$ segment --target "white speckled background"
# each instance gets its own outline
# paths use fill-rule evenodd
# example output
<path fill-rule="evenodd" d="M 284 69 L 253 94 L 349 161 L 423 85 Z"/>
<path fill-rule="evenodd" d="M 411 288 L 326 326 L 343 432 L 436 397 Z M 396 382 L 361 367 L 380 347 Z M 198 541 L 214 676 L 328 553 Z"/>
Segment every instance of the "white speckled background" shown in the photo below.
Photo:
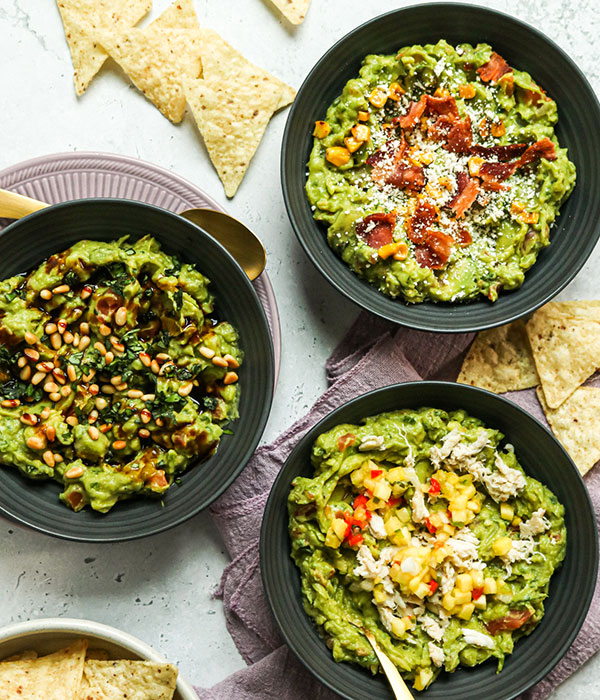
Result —
<path fill-rule="evenodd" d="M 303 254 L 292 233 L 284 210 L 279 179 L 279 149 L 287 112 L 280 113 L 272 121 L 235 200 L 228 202 L 189 117 L 178 127 L 172 125 L 130 85 L 114 65 L 106 65 L 83 97 L 77 100 L 71 83 L 72 66 L 54 0 L 0 0 L 0 91 L 1 99 L 0 168 L 50 152 L 77 150 L 109 151 L 135 156 L 169 168 L 207 190 L 236 216 L 250 224 L 264 240 L 269 254 L 269 272 L 279 301 L 283 338 L 283 363 L 280 381 L 265 437 L 269 441 L 306 410 L 325 387 L 324 360 L 357 314 L 356 309 L 326 285 Z M 208 686 L 244 665 L 226 631 L 220 603 L 210 596 L 228 559 L 207 515 L 200 515 L 184 526 L 155 538 L 120 545 L 94 546 L 62 542 L 0 522 L 0 592 L 5 603 L 0 608 L 0 625 L 36 617 L 65 616 L 89 618 L 119 627 L 147 641 L 178 664 L 189 681 Z M 386 0 L 314 0 L 305 23 L 296 29 L 285 23 L 266 0 L 194 0 L 200 22 L 215 29 L 249 58 L 297 87 L 319 56 L 346 32 L 375 15 L 407 4 Z M 510 13 L 538 27 L 565 49 L 585 72 L 597 92 L 600 86 L 600 73 L 595 45 L 600 29 L 597 0 L 498 0 L 482 4 Z M 552 696 L 553 700 L 600 699 L 600 659 L 594 658 Z M 562 297 L 566 298 L 599 297 L 598 269 L 598 250 Z M 169 4 L 168 0 L 154 0 L 153 18 Z"/>

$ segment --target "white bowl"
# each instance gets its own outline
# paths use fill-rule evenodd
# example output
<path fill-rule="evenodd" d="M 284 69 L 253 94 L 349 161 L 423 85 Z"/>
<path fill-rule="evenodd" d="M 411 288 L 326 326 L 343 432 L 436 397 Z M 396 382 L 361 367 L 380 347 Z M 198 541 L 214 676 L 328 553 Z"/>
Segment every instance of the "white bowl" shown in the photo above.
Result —
<path fill-rule="evenodd" d="M 88 620 L 61 618 L 45 618 L 14 624 L 0 629 L 0 660 L 26 650 L 35 650 L 41 655 L 53 652 L 68 645 L 75 640 L 82 638 L 88 640 L 90 647 L 105 650 L 111 659 L 123 659 L 148 660 L 153 662 L 164 663 L 169 661 L 144 642 L 119 630 L 106 625 Z M 188 683 L 179 676 L 174 700 L 198 700 L 197 694 Z"/>

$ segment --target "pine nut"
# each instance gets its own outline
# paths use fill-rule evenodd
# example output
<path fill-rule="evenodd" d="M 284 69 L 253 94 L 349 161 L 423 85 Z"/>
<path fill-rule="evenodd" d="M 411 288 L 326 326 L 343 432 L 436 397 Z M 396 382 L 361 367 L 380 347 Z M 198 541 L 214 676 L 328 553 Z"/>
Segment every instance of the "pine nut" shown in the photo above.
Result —
<path fill-rule="evenodd" d="M 115 393 L 115 389 L 112 385 L 108 384 L 104 384 L 101 388 L 102 393 L 106 394 L 107 395 L 111 395 Z"/>
<path fill-rule="evenodd" d="M 23 424 L 31 426 L 35 426 L 37 424 L 38 420 L 37 416 L 33 414 L 29 413 L 24 413 L 20 418 L 20 420 Z"/>
<path fill-rule="evenodd" d="M 70 290 L 70 286 L 66 284 L 61 284 L 56 287 L 52 290 L 53 294 L 64 294 L 69 292 Z"/>
<path fill-rule="evenodd" d="M 115 322 L 118 326 L 122 326 L 126 324 L 127 318 L 127 307 L 121 306 L 116 310 L 114 318 Z"/>
<path fill-rule="evenodd" d="M 19 375 L 20 379 L 24 381 L 28 381 L 31 377 L 32 371 L 31 373 L 31 368 L 30 366 L 26 366 L 20 371 Z"/>
<path fill-rule="evenodd" d="M 215 351 L 205 346 L 201 346 L 199 350 L 200 354 L 204 356 L 204 357 L 208 359 L 212 359 L 215 355 Z"/>
<path fill-rule="evenodd" d="M 223 359 L 227 362 L 228 366 L 234 369 L 239 368 L 239 363 L 232 355 L 228 354 L 226 354 Z"/>
<path fill-rule="evenodd" d="M 156 425 L 159 427 L 163 427 L 164 425 L 164 420 L 161 418 L 157 418 L 155 421 Z"/>
<path fill-rule="evenodd" d="M 52 334 L 50 338 L 51 343 L 53 348 L 56 350 L 60 349 L 62 345 L 62 340 L 61 335 L 57 332 L 53 334 Z"/>
<path fill-rule="evenodd" d="M 156 355 L 156 360 L 160 362 L 164 362 L 167 360 L 172 359 L 169 357 L 171 356 L 166 353 L 160 353 Z"/>
<path fill-rule="evenodd" d="M 99 392 L 99 386 L 96 384 L 91 384 L 88 389 L 89 393 L 92 395 L 97 395 Z"/>
<path fill-rule="evenodd" d="M 117 352 L 122 353 L 125 351 L 125 346 L 119 342 L 117 338 L 115 336 L 111 336 L 110 341 L 113 347 Z"/>
<path fill-rule="evenodd" d="M 60 391 L 61 395 L 66 398 L 68 396 L 71 394 L 71 387 L 67 385 L 66 385 L 62 387 Z"/>
<path fill-rule="evenodd" d="M 122 376 L 120 375 L 116 375 L 110 379 L 110 383 L 115 386 L 121 383 L 122 381 Z"/>
<path fill-rule="evenodd" d="M 224 367 L 228 367 L 228 363 L 227 362 L 224 358 L 219 356 L 216 356 L 212 358 L 212 363 L 216 366 L 226 368 Z"/>
<path fill-rule="evenodd" d="M 47 426 L 45 431 L 46 437 L 50 442 L 54 442 L 56 435 L 56 430 L 54 426 Z"/>
<path fill-rule="evenodd" d="M 100 435 L 99 429 L 92 425 L 88 427 L 88 431 L 89 437 L 93 440 L 98 440 L 98 439 Z"/>
<path fill-rule="evenodd" d="M 86 349 L 90 344 L 91 340 L 89 336 L 88 335 L 84 335 L 81 339 L 78 346 L 80 351 L 82 351 Z"/>
<path fill-rule="evenodd" d="M 34 345 L 38 340 L 37 336 L 31 332 L 27 331 L 29 332 L 25 332 L 24 337 L 25 342 L 29 345 Z"/>
<path fill-rule="evenodd" d="M 111 351 L 107 351 L 105 357 L 104 357 L 106 364 L 110 364 L 114 359 L 114 353 Z"/>
<path fill-rule="evenodd" d="M 128 386 L 127 382 L 124 382 L 116 386 L 116 388 L 117 390 L 122 392 L 126 390 Z"/>
<path fill-rule="evenodd" d="M 156 360 L 152 360 L 150 367 L 152 372 L 156 374 L 158 374 L 160 371 L 160 367 L 157 361 Z"/>
<path fill-rule="evenodd" d="M 89 286 L 87 285 L 82 288 L 80 295 L 82 300 L 88 299 L 90 295 L 91 296 L 93 289 Z"/>
<path fill-rule="evenodd" d="M 53 296 L 51 291 L 48 289 L 42 289 L 39 294 L 42 299 L 46 300 L 50 300 Z"/>
<path fill-rule="evenodd" d="M 50 407 L 45 407 L 42 411 L 40 415 L 40 417 L 42 420 L 46 420 L 49 416 L 51 412 L 51 411 Z"/>
<path fill-rule="evenodd" d="M 152 418 L 152 415 L 148 410 L 144 409 L 140 412 L 140 417 L 143 423 L 146 424 L 150 422 Z"/>
<path fill-rule="evenodd" d="M 56 332 L 57 332 L 58 328 L 56 324 L 52 322 L 48 322 L 50 323 L 47 323 L 44 329 L 46 334 L 51 335 Z"/>
<path fill-rule="evenodd" d="M 98 427 L 101 433 L 105 433 L 109 431 L 112 427 L 112 423 L 108 423 L 110 424 L 104 424 Z"/>
<path fill-rule="evenodd" d="M 143 438 L 148 438 L 150 435 L 150 431 L 144 428 L 143 428 L 138 431 L 138 435 Z"/>
<path fill-rule="evenodd" d="M 109 336 L 112 332 L 110 327 L 107 325 L 103 323 L 102 322 L 99 326 L 99 331 L 102 336 Z"/>
<path fill-rule="evenodd" d="M 51 381 L 47 381 L 43 386 L 43 390 L 48 393 L 55 393 L 59 391 L 59 388 L 57 384 Z"/>
<path fill-rule="evenodd" d="M 79 326 L 79 329 L 82 335 L 89 335 L 90 329 L 89 323 L 87 322 L 81 322 Z"/>
<path fill-rule="evenodd" d="M 73 346 L 78 348 L 79 347 L 80 339 L 80 334 L 76 332 L 73 337 L 73 341 L 72 342 Z"/>
<path fill-rule="evenodd" d="M 82 466 L 73 466 L 64 474 L 65 478 L 71 479 L 75 479 L 80 477 L 84 474 L 84 470 Z"/>
<path fill-rule="evenodd" d="M 97 420 L 99 415 L 97 410 L 93 409 L 90 413 L 88 417 L 88 423 L 91 424 L 95 423 Z"/>
<path fill-rule="evenodd" d="M 29 448 L 33 450 L 41 450 L 45 448 L 47 443 L 46 442 L 45 436 L 41 435 L 42 434 L 37 434 L 27 439 L 26 443 Z"/>
<path fill-rule="evenodd" d="M 40 355 L 38 351 L 32 348 L 25 348 L 24 353 L 25 357 L 34 362 L 35 362 L 39 361 Z M 20 365 L 18 366 L 22 366 L 24 365 Z"/>
<path fill-rule="evenodd" d="M 192 382 L 186 382 L 180 386 L 178 390 L 178 394 L 183 397 L 184 397 L 188 396 L 191 392 L 193 388 L 193 386 Z"/>
<path fill-rule="evenodd" d="M 124 449 L 127 445 L 126 441 L 122 440 L 118 440 L 114 442 L 113 441 L 112 448 L 115 450 L 120 450 Z"/>
<path fill-rule="evenodd" d="M 141 396 L 142 400 L 146 402 L 149 401 L 154 401 L 156 397 L 156 395 L 152 393 L 150 394 L 145 394 Z"/>
<path fill-rule="evenodd" d="M 66 382 L 66 376 L 64 372 L 60 369 L 58 368 L 54 368 L 56 369 L 53 369 L 52 373 L 55 379 L 61 384 L 65 384 Z"/>
<path fill-rule="evenodd" d="M 52 392 L 54 393 L 50 393 L 49 396 L 50 400 L 54 402 L 58 402 L 61 398 L 61 394 L 57 392 Z"/>
<path fill-rule="evenodd" d="M 97 397 L 95 401 L 95 405 L 98 410 L 103 410 L 107 407 L 108 403 L 106 399 L 102 397 Z"/>
<path fill-rule="evenodd" d="M 232 384 L 238 381 L 238 376 L 236 372 L 230 371 L 231 372 L 227 372 L 222 382 L 226 385 Z"/>
<path fill-rule="evenodd" d="M 33 376 L 31 380 L 32 385 L 36 385 L 38 384 L 42 381 L 46 379 L 46 373 L 38 371 Z"/>
<path fill-rule="evenodd" d="M 67 330 L 63 335 L 63 339 L 66 344 L 72 344 L 74 340 L 74 336 L 71 332 Z"/>
<path fill-rule="evenodd" d="M 54 456 L 56 464 L 57 463 L 59 463 L 63 462 L 63 457 L 59 453 L 55 453 Z"/>
<path fill-rule="evenodd" d="M 75 382 L 77 378 L 77 373 L 74 366 L 70 364 L 67 367 L 67 375 L 69 379 L 71 382 Z"/>
<path fill-rule="evenodd" d="M 48 450 L 43 453 L 42 457 L 47 466 L 54 468 L 55 466 L 55 461 L 54 456 L 51 450 Z"/>
<path fill-rule="evenodd" d="M 103 343 L 102 343 L 98 341 L 96 342 L 95 342 L 93 347 L 103 356 L 105 356 L 107 351 L 106 352 L 106 348 Z"/>
<path fill-rule="evenodd" d="M 152 361 L 149 354 L 145 352 L 141 352 L 138 356 L 143 365 L 147 367 L 150 367 Z"/>
<path fill-rule="evenodd" d="M 79 422 L 76 416 L 68 416 L 66 419 L 67 424 L 73 427 L 79 423 Z"/>
<path fill-rule="evenodd" d="M 143 397 L 143 392 L 139 390 L 134 389 L 130 389 L 127 394 L 128 398 L 134 399 L 138 399 Z"/>
<path fill-rule="evenodd" d="M 49 362 L 41 362 L 36 365 L 36 367 L 37 371 L 47 373 L 51 372 L 54 368 L 54 367 L 53 363 Z"/>
<path fill-rule="evenodd" d="M 64 334 L 67 328 L 67 324 L 65 320 L 63 319 L 59 319 L 57 323 L 58 332 L 61 334 Z"/>
<path fill-rule="evenodd" d="M 5 408 L 15 408 L 19 406 L 21 402 L 17 399 L 6 399 L 1 402 L 1 406 Z"/>
<path fill-rule="evenodd" d="M 27 364 L 27 358 L 23 356 L 22 356 L 18 358 L 17 363 L 18 367 L 21 368 L 25 367 Z M 30 349 L 31 348 L 26 348 L 24 352 L 25 352 L 26 355 L 27 353 Z M 38 356 L 39 358 L 39 353 Z"/>

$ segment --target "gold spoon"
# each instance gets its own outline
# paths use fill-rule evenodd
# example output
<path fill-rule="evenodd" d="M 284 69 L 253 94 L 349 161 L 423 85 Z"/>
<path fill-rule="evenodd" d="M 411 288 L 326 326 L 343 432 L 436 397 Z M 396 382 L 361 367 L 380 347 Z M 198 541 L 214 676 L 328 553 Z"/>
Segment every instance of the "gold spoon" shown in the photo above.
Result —
<path fill-rule="evenodd" d="M 395 665 L 379 646 L 374 636 L 370 631 L 346 618 L 348 622 L 361 631 L 361 632 L 367 639 L 371 645 L 378 659 L 390 685 L 395 696 L 396 700 L 414 700 L 414 697 L 410 691 Z"/>
<path fill-rule="evenodd" d="M 262 244 L 255 234 L 241 222 L 225 213 L 209 209 L 196 208 L 184 211 L 180 215 L 195 224 L 203 228 L 216 240 L 224 246 L 245 271 L 250 280 L 254 280 L 262 273 L 266 264 L 266 253 Z M 0 189 L 0 217 L 18 219 L 49 206 L 45 203 L 8 191 Z"/>

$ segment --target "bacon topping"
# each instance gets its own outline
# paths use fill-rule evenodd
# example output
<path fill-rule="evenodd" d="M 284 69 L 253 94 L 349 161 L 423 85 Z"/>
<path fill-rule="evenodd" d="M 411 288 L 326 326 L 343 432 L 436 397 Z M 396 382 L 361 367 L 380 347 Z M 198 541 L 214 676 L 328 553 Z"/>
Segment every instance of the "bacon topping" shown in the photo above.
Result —
<path fill-rule="evenodd" d="M 417 246 L 415 249 L 415 258 L 420 267 L 432 269 L 442 269 L 446 265 L 445 261 L 439 259 L 435 253 L 425 246 Z"/>
<path fill-rule="evenodd" d="M 392 159 L 399 150 L 403 150 L 406 146 L 404 138 L 399 142 L 396 140 L 389 140 L 378 150 L 373 153 L 366 159 L 366 163 L 371 166 L 378 166 L 383 160 Z"/>
<path fill-rule="evenodd" d="M 424 94 L 417 103 L 411 100 L 408 111 L 404 116 L 393 118 L 392 123 L 397 124 L 404 130 L 409 130 L 414 127 L 422 116 L 428 104 L 428 97 Z"/>
<path fill-rule="evenodd" d="M 470 152 L 484 158 L 496 157 L 500 161 L 508 161 L 519 157 L 527 150 L 528 144 L 516 144 L 500 145 L 488 147 L 476 144 L 470 147 Z"/>
<path fill-rule="evenodd" d="M 425 244 L 440 261 L 444 264 L 448 259 L 451 252 L 451 246 L 454 241 L 452 237 L 440 231 L 434 230 L 426 231 L 425 238 Z"/>
<path fill-rule="evenodd" d="M 457 119 L 460 117 L 455 99 L 452 95 L 448 94 L 442 97 L 438 97 L 427 95 L 427 104 L 428 112 L 441 115 L 448 115 Z"/>
<path fill-rule="evenodd" d="M 490 59 L 487 63 L 478 68 L 477 71 L 482 81 L 496 84 L 502 76 L 512 71 L 512 69 L 506 61 L 497 52 L 492 52 Z"/>
<path fill-rule="evenodd" d="M 450 151 L 458 153 L 464 152 L 468 152 L 472 143 L 472 131 L 470 118 L 468 115 L 464 121 L 448 113 L 440 115 L 436 121 L 428 128 L 428 136 L 436 140 L 445 141 L 445 148 Z"/>
<path fill-rule="evenodd" d="M 425 239 L 425 233 L 438 218 L 438 212 L 436 208 L 432 203 L 424 201 L 419 201 L 414 214 L 409 220 L 407 228 L 407 235 L 410 240 L 417 244 L 422 244 Z"/>
<path fill-rule="evenodd" d="M 469 231 L 465 228 L 461 228 L 455 235 L 456 241 L 459 247 L 466 247 L 472 243 L 472 237 Z"/>
<path fill-rule="evenodd" d="M 393 238 L 393 231 L 396 220 L 396 214 L 392 213 L 375 213 L 365 217 L 362 221 L 358 222 L 356 226 L 356 234 L 360 237 L 371 247 L 377 249 L 392 242 Z"/>
<path fill-rule="evenodd" d="M 485 625 L 490 634 L 495 635 L 499 632 L 504 631 L 509 631 L 521 628 L 531 617 L 532 613 L 528 610 L 510 610 L 507 615 L 490 621 Z"/>
<path fill-rule="evenodd" d="M 465 172 L 460 172 L 457 176 L 457 192 L 453 198 L 449 201 L 449 206 L 456 214 L 458 218 L 462 218 L 466 212 L 474 202 L 479 192 L 479 186 L 477 180 L 472 178 Z"/>
<path fill-rule="evenodd" d="M 518 168 L 542 158 L 544 158 L 550 161 L 554 161 L 557 157 L 554 144 L 549 138 L 545 137 L 544 138 L 530 145 L 516 163 Z"/>
<path fill-rule="evenodd" d="M 403 163 L 398 163 L 392 172 L 385 176 L 385 182 L 401 189 L 402 188 L 417 191 L 423 188 L 426 182 L 423 167 L 419 166 L 407 165 Z"/>

